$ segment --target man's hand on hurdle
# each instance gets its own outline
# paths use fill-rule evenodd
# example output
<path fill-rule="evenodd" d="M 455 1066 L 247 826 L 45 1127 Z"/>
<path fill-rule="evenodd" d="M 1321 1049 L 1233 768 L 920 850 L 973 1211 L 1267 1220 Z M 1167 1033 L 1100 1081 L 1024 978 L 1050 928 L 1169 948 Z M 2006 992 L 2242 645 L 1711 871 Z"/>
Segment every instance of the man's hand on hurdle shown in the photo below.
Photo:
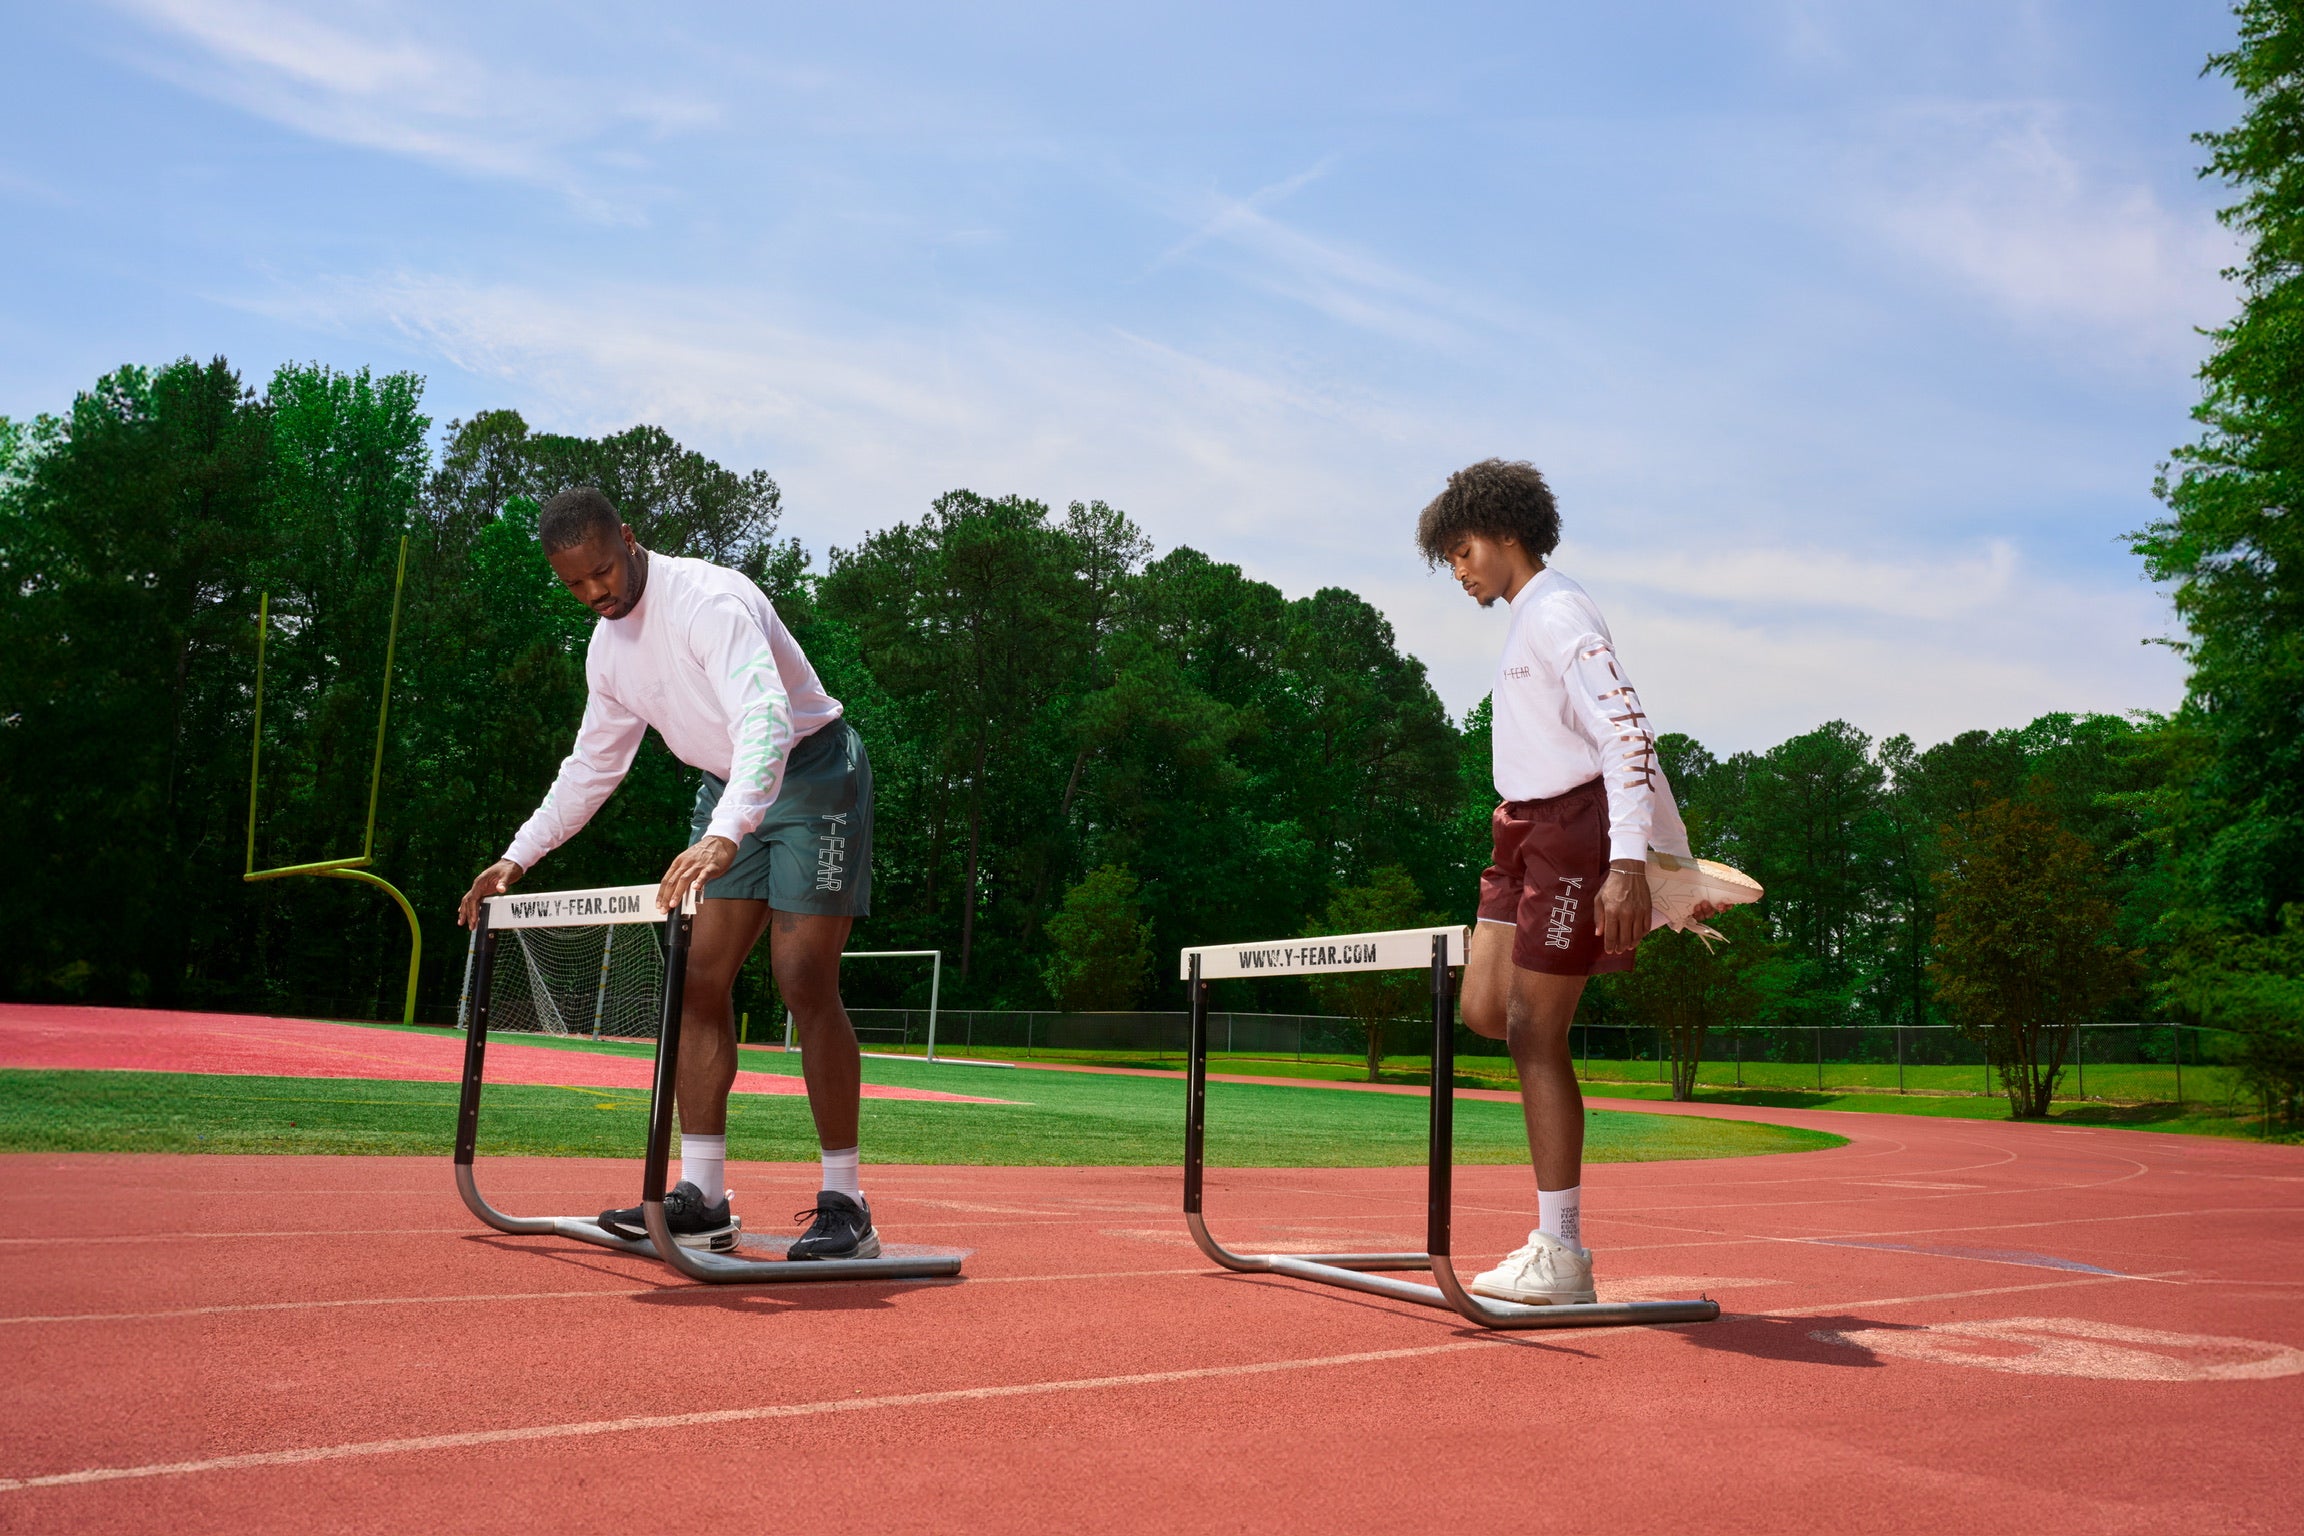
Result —
<path fill-rule="evenodd" d="M 731 840 L 715 835 L 706 835 L 674 860 L 660 884 L 658 899 L 659 910 L 669 913 L 682 904 L 688 893 L 694 891 L 700 894 L 703 886 L 725 872 L 734 863 L 737 847 Z"/>
<path fill-rule="evenodd" d="M 470 928 L 476 924 L 481 902 L 490 897 L 501 894 L 524 875 L 521 865 L 509 860 L 499 860 L 482 871 L 461 901 L 458 911 L 458 924 Z"/>

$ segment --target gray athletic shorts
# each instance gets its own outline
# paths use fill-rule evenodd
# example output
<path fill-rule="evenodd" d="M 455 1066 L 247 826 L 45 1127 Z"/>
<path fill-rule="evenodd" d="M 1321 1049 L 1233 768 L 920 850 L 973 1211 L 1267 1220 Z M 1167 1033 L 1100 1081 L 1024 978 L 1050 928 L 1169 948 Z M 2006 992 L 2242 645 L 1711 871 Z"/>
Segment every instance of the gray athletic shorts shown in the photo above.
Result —
<path fill-rule="evenodd" d="M 798 743 L 787 762 L 780 792 L 759 827 L 742 841 L 730 870 L 704 887 L 704 897 L 764 900 L 776 911 L 858 917 L 869 915 L 872 826 L 872 772 L 861 738 L 845 719 L 834 721 Z M 691 843 L 703 837 L 725 787 L 725 781 L 706 773 L 701 784 L 692 819 Z"/>

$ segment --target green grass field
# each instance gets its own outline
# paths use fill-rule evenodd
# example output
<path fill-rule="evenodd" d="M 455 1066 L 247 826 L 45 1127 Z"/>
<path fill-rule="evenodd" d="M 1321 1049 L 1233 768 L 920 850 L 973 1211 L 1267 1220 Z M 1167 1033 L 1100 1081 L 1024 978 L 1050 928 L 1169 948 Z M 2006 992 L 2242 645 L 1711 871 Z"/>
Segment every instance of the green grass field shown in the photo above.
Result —
<path fill-rule="evenodd" d="M 0 1150 L 449 1155 L 457 1090 L 445 1083 L 79 1071 L 0 1071 Z M 905 1061 L 867 1060 L 867 1081 L 1017 1101 L 980 1105 L 866 1099 L 863 1106 L 863 1143 L 876 1162 L 986 1165 L 1163 1165 L 1180 1161 L 1184 1105 L 1181 1079 L 1006 1070 Z M 1422 1098 L 1215 1083 L 1209 1090 L 1209 1162 L 1229 1166 L 1371 1166 L 1415 1164 L 1424 1158 L 1426 1106 Z M 482 1155 L 637 1156 L 643 1141 L 647 1095 L 641 1091 L 502 1085 L 487 1089 L 482 1111 Z M 1843 1144 L 1842 1137 L 1794 1128 L 1646 1114 L 1595 1112 L 1589 1122 L 1587 1155 L 1593 1162 L 1706 1158 L 1811 1150 Z M 806 1160 L 816 1154 L 805 1098 L 740 1094 L 731 1102 L 731 1143 L 746 1160 Z M 1461 1100 L 1457 1107 L 1457 1158 L 1464 1163 L 1514 1163 L 1527 1156 L 1519 1110 L 1511 1104 Z M 746 1070 L 794 1073 L 798 1058 L 748 1049 Z M 565 1047 L 645 1054 L 647 1046 L 570 1042 Z"/>

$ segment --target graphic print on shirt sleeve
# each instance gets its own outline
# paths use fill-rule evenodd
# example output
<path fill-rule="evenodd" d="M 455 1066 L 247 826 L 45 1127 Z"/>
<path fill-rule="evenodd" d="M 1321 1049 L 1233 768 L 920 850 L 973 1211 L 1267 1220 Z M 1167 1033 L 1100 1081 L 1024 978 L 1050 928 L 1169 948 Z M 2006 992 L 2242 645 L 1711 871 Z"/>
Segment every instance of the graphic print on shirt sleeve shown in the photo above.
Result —
<path fill-rule="evenodd" d="M 716 659 L 723 672 L 722 694 L 732 716 L 732 765 L 726 786 L 708 830 L 739 842 L 759 825 L 780 792 L 783 770 L 793 738 L 790 701 L 764 635 L 750 622 L 739 624 L 735 642 Z"/>
<path fill-rule="evenodd" d="M 1623 676 L 1611 646 L 1595 640 L 1580 650 L 1576 661 L 1608 727 L 1620 751 L 1615 756 L 1614 767 L 1622 787 L 1653 790 L 1655 786 L 1656 742 L 1641 704 L 1629 681 Z"/>

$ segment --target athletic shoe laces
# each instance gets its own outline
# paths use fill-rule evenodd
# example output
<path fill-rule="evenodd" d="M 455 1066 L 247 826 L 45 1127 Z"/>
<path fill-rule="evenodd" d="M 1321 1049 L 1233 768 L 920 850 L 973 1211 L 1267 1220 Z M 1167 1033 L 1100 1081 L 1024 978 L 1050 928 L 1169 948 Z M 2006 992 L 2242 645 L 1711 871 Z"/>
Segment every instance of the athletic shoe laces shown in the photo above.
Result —
<path fill-rule="evenodd" d="M 828 1226 L 837 1221 L 853 1221 L 861 1216 L 861 1208 L 855 1204 L 821 1201 L 815 1205 L 794 1214 L 793 1221 L 810 1223 L 809 1235 L 813 1235 L 818 1227 Z"/>
<path fill-rule="evenodd" d="M 700 1222 L 715 1213 L 717 1206 L 705 1202 L 700 1192 L 692 1185 L 684 1181 L 665 1194 L 664 1205 L 668 1224 L 676 1222 Z"/>

